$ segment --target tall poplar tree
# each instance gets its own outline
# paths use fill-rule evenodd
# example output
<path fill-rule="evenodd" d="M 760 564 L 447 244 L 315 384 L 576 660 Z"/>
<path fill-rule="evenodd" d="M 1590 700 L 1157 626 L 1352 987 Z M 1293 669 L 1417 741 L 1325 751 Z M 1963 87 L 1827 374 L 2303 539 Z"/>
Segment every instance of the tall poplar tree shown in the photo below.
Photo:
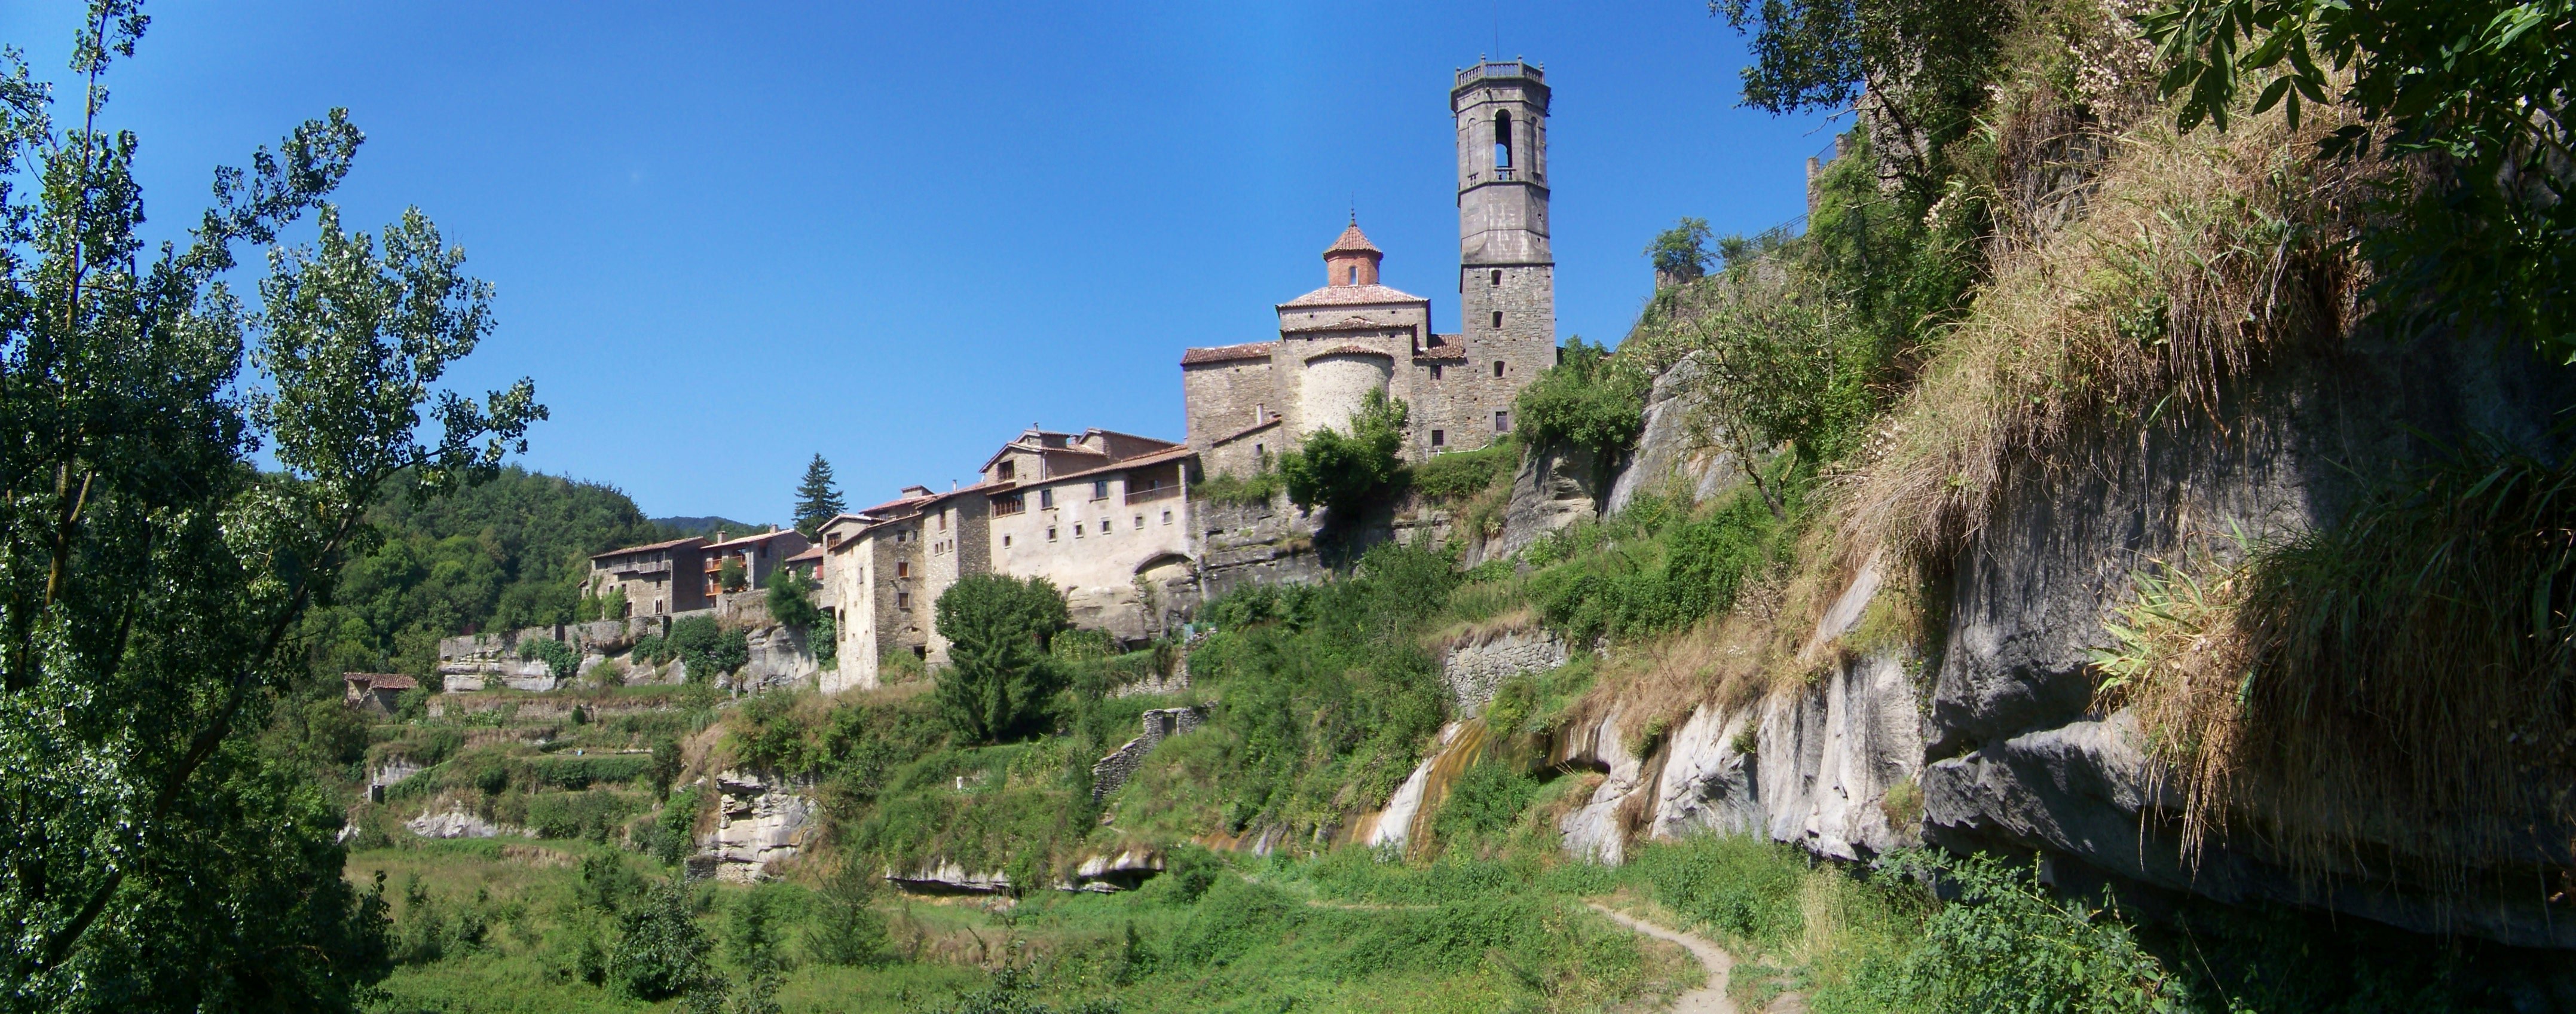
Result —
<path fill-rule="evenodd" d="M 821 526 L 846 509 L 843 498 L 836 488 L 832 468 L 818 452 L 812 459 L 798 488 L 798 499 L 794 514 L 796 530 L 810 540 L 818 537 Z"/>
<path fill-rule="evenodd" d="M 388 969 L 384 901 L 343 881 L 339 806 L 287 760 L 263 752 L 254 735 L 299 672 L 298 619 L 332 588 L 341 561 L 373 544 L 367 509 L 383 495 L 427 497 L 488 476 L 542 413 L 526 381 L 477 401 L 435 386 L 491 327 L 489 287 L 460 273 L 462 256 L 415 210 L 374 238 L 346 232 L 325 197 L 346 174 L 362 136 L 339 109 L 303 124 L 244 168 L 216 171 L 213 205 L 182 240 L 146 249 L 133 133 L 101 128 L 102 76 L 113 58 L 130 56 L 147 23 L 134 0 L 95 0 L 71 61 L 85 82 L 74 127 L 57 131 L 49 93 L 12 50 L 0 56 L 0 866 L 0 1011 L 348 1010 Z M 254 309 L 225 285 L 241 246 L 271 247 Z M 320 220 L 312 247 L 276 249 L 282 230 L 310 211 Z"/>

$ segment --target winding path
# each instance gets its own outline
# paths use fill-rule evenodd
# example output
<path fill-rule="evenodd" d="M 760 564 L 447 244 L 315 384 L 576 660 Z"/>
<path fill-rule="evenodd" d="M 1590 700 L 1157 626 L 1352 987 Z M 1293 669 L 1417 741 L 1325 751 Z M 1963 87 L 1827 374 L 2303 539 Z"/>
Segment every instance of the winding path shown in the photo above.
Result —
<path fill-rule="evenodd" d="M 1706 985 L 1680 994 L 1669 1009 L 1673 1014 L 1736 1014 L 1737 1008 L 1726 994 L 1734 959 L 1727 952 L 1695 933 L 1674 930 L 1638 919 L 1596 902 L 1586 902 L 1591 908 L 1632 931 L 1681 945 L 1698 958 L 1708 972 Z"/>

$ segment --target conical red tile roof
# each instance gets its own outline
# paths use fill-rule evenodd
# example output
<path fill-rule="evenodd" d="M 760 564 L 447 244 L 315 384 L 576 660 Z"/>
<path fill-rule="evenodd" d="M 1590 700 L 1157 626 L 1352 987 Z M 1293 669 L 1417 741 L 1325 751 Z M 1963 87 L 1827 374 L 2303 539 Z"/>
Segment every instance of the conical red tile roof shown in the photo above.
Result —
<path fill-rule="evenodd" d="M 1373 245 L 1354 222 L 1338 238 L 1324 253 L 1327 257 L 1338 253 L 1359 252 L 1382 254 L 1380 250 Z"/>

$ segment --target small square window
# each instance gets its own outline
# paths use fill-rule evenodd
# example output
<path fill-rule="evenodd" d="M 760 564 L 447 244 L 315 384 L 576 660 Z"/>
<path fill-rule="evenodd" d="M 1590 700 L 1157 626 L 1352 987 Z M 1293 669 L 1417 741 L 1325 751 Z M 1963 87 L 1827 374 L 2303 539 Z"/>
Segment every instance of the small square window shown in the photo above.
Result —
<path fill-rule="evenodd" d="M 1080 522 L 1076 522 L 1073 526 L 1073 535 L 1078 538 L 1083 536 L 1084 532 L 1084 525 Z"/>
<path fill-rule="evenodd" d="M 1109 494 L 1109 484 L 1107 480 L 1094 480 L 1092 499 L 1105 499 Z"/>
<path fill-rule="evenodd" d="M 1443 367 L 1438 364 L 1433 364 L 1430 368 L 1430 378 L 1435 381 L 1442 379 L 1443 373 Z"/>
<path fill-rule="evenodd" d="M 1113 519 L 1104 517 L 1100 519 L 1099 524 L 1100 529 L 1103 533 L 1107 533 L 1113 530 L 1114 523 Z"/>
<path fill-rule="evenodd" d="M 1503 313 L 1500 311 L 1494 311 L 1491 315 L 1492 327 L 1499 330 L 1503 325 Z"/>
<path fill-rule="evenodd" d="M 1016 466 L 1014 462 L 1007 461 L 1000 463 L 997 472 L 998 480 L 1009 481 L 1015 479 Z"/>
<path fill-rule="evenodd" d="M 1505 433 L 1510 432 L 1510 413 L 1506 411 L 1495 411 L 1494 416 L 1494 425 L 1496 433 Z"/>
<path fill-rule="evenodd" d="M 1054 506 L 1053 489 L 1040 490 L 1040 507 L 1045 508 L 1050 508 Z M 1500 363 L 1497 362 L 1497 375 L 1500 376 Z"/>
<path fill-rule="evenodd" d="M 1441 447 L 1445 446 L 1445 431 L 1440 429 L 1433 429 L 1430 435 L 1430 445 L 1434 447 Z"/>
<path fill-rule="evenodd" d="M 896 566 L 896 578 L 908 578 L 910 575 L 909 562 L 898 562 Z"/>
<path fill-rule="evenodd" d="M 1006 549 L 1012 545 L 1012 536 L 1006 534 L 1003 538 L 1002 544 Z"/>
<path fill-rule="evenodd" d="M 1503 272 L 1497 268 L 1491 272 L 1491 286 L 1498 287 L 1501 283 L 1503 276 Z"/>
<path fill-rule="evenodd" d="M 908 592 L 898 592 L 896 596 L 896 605 L 899 610 L 910 610 L 910 597 Z"/>
<path fill-rule="evenodd" d="M 1505 373 L 1506 365 L 1504 361 L 1497 360 L 1493 364 L 1493 372 L 1495 377 L 1499 378 L 1503 377 Z"/>
<path fill-rule="evenodd" d="M 1047 537 L 1048 541 L 1057 541 L 1058 537 L 1058 529 L 1052 526 L 1047 529 Z M 1501 413 L 1498 413 L 1498 425 L 1501 418 Z"/>
<path fill-rule="evenodd" d="M 1171 523 L 1172 519 L 1172 513 L 1168 510 L 1162 511 L 1161 519 L 1162 523 L 1167 525 Z"/>

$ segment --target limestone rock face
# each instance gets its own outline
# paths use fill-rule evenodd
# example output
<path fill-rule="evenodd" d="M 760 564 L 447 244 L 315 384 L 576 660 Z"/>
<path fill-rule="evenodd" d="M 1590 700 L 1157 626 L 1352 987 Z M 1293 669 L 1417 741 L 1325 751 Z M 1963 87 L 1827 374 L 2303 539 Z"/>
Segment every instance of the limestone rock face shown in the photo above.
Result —
<path fill-rule="evenodd" d="M 1007 875 L 1000 871 L 978 873 L 969 871 L 953 861 L 944 861 L 915 870 L 907 871 L 888 870 L 883 876 L 887 881 L 906 890 L 920 893 L 947 894 L 967 893 L 982 894 L 1002 893 L 1010 891 L 1013 885 Z"/>
<path fill-rule="evenodd" d="M 1146 879 L 1164 871 L 1166 862 L 1163 853 L 1155 849 L 1131 848 L 1112 854 L 1094 856 L 1081 861 L 1071 880 L 1058 885 L 1059 890 L 1105 893 L 1134 889 Z"/>
<path fill-rule="evenodd" d="M 729 771 L 718 774 L 719 807 L 717 825 L 707 843 L 707 854 L 715 860 L 715 878 L 735 882 L 750 882 L 766 877 L 768 865 L 797 855 L 815 808 L 812 800 L 790 785 L 755 773 Z"/>
<path fill-rule="evenodd" d="M 1463 728 L 1459 722 L 1449 722 L 1439 732 L 1438 745 L 1424 758 L 1390 797 L 1386 805 L 1376 816 L 1375 823 L 1360 838 L 1361 843 L 1374 848 L 1391 848 L 1403 846 L 1428 794 L 1433 771 L 1443 750 L 1456 740 Z"/>
<path fill-rule="evenodd" d="M 1690 489 L 1694 502 L 1703 502 L 1733 487 L 1742 477 L 1732 452 L 1708 445 L 1708 435 L 1698 431 L 1700 421 L 1696 418 L 1703 400 L 1696 388 L 1701 378 L 1700 353 L 1693 353 L 1658 375 L 1648 397 L 1639 439 L 1613 479 L 1602 509 L 1606 516 L 1625 510 L 1640 492 L 1657 492 L 1676 482 Z"/>
<path fill-rule="evenodd" d="M 1620 710 L 1614 706 L 1610 713 L 1584 728 L 1573 731 L 1559 750 L 1558 762 L 1595 766 L 1607 774 L 1583 806 L 1567 813 L 1559 822 L 1564 851 L 1573 856 L 1610 865 L 1623 863 L 1631 830 L 1628 815 L 1637 811 L 1639 793 L 1651 793 L 1665 756 L 1658 752 L 1654 771 L 1632 753 L 1619 732 Z"/>
<path fill-rule="evenodd" d="M 443 813 L 424 813 L 406 823 L 406 827 L 414 834 L 424 838 L 445 839 L 470 838 L 491 838 L 505 835 L 525 835 L 523 830 L 490 822 L 459 807 Z"/>
<path fill-rule="evenodd" d="M 1594 492 L 1596 456 L 1584 450 L 1549 448 L 1525 455 L 1519 471 L 1514 475 L 1501 533 L 1471 544 L 1465 564 L 1472 565 L 1488 560 L 1508 558 L 1542 538 L 1577 521 L 1596 516 L 1599 507 Z"/>
<path fill-rule="evenodd" d="M 747 632 L 748 661 L 730 677 L 736 688 L 748 691 L 804 685 L 816 682 L 821 672 L 820 662 L 808 648 L 803 633 L 782 625 L 774 625 Z"/>

